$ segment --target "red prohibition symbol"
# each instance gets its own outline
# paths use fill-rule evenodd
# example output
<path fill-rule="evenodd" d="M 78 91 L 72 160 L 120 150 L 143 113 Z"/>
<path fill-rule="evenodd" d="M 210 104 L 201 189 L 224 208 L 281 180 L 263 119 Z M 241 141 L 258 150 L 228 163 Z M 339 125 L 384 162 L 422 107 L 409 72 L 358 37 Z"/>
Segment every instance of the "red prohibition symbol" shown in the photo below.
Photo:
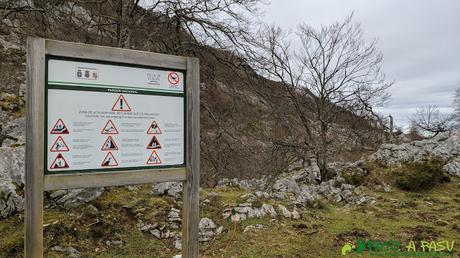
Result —
<path fill-rule="evenodd" d="M 179 82 L 179 75 L 175 72 L 170 72 L 168 75 L 168 79 L 169 83 L 174 84 L 172 85 L 177 85 Z"/>

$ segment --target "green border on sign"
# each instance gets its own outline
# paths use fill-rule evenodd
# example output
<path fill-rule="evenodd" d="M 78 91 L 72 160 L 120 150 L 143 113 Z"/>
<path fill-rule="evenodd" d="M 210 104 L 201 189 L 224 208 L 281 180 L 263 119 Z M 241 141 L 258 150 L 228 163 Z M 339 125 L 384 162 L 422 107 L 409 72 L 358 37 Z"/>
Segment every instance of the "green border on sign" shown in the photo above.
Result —
<path fill-rule="evenodd" d="M 167 69 L 159 67 L 120 63 L 88 59 L 84 59 L 45 55 L 45 122 L 44 131 L 45 139 L 44 143 L 45 155 L 44 154 L 45 175 L 80 173 L 105 172 L 136 170 L 140 170 L 185 167 L 186 161 L 186 133 L 187 129 L 186 118 L 186 111 L 187 103 L 185 94 L 187 82 L 186 70 L 174 69 Z M 111 92 L 107 90 L 122 90 L 121 93 L 130 94 L 152 95 L 178 97 L 184 98 L 184 118 L 184 155 L 182 164 L 159 166 L 144 166 L 134 167 L 112 168 L 85 169 L 81 170 L 71 170 L 49 171 L 48 156 L 49 152 L 48 147 L 48 89 L 71 90 L 101 92 L 107 92 L 113 94 L 121 94 L 118 92 Z M 184 87 L 183 91 L 171 90 L 148 89 L 132 86 L 124 86 L 105 84 L 81 83 L 76 83 L 57 81 L 48 81 L 48 64 L 49 60 L 57 60 L 72 61 L 99 64 L 104 64 L 120 66 L 140 68 L 156 70 L 180 72 L 184 73 Z M 128 92 L 123 92 L 124 89 Z"/>
<path fill-rule="evenodd" d="M 52 85 L 71 86 L 89 87 L 92 88 L 119 89 L 135 90 L 146 91 L 157 92 L 178 93 L 183 94 L 183 92 L 182 91 L 174 90 L 154 89 L 149 90 L 145 88 L 132 86 L 119 85 L 103 84 L 83 83 L 66 82 L 60 81 L 48 81 L 48 85 Z"/>

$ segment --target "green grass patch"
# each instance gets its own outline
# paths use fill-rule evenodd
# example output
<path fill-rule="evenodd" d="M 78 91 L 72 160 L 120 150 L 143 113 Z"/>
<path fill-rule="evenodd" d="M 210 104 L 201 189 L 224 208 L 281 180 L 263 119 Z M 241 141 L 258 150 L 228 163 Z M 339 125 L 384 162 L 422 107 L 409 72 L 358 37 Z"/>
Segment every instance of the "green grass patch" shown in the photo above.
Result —
<path fill-rule="evenodd" d="M 460 180 L 454 177 L 451 182 L 435 185 L 429 190 L 421 192 L 402 191 L 396 188 L 389 192 L 373 192 L 370 187 L 364 189 L 365 194 L 375 197 L 377 202 L 373 205 L 345 207 L 341 204 L 324 203 L 321 209 L 314 208 L 298 209 L 302 216 L 298 221 L 277 217 L 252 218 L 233 224 L 229 219 L 222 219 L 222 212 L 228 203 L 236 203 L 246 191 L 237 188 L 217 189 L 204 189 L 201 200 L 210 199 L 211 203 L 201 206 L 200 215 L 214 220 L 218 226 L 224 226 L 224 232 L 213 241 L 200 244 L 200 257 L 341 257 L 340 250 L 346 241 L 355 241 L 359 238 L 376 241 L 396 240 L 404 244 L 412 240 L 442 240 L 455 241 L 455 254 L 460 255 L 460 228 L 458 224 L 460 217 Z M 137 229 L 137 214 L 141 213 L 143 219 L 150 223 L 156 222 L 161 223 L 166 221 L 165 216 L 174 205 L 171 197 L 159 197 L 151 196 L 151 186 L 143 186 L 134 191 L 121 187 L 111 188 L 98 199 L 89 204 L 71 210 L 55 209 L 46 209 L 44 215 L 45 257 L 68 257 L 65 253 L 54 252 L 50 249 L 57 245 L 64 247 L 75 247 L 83 257 L 171 257 L 181 252 L 173 247 L 173 240 L 158 240 L 148 233 L 143 233 Z M 19 214 L 0 221 L 0 257 L 22 257 L 23 249 L 23 216 Z M 251 230 L 243 234 L 245 226 L 261 224 L 266 228 Z M 123 246 L 107 246 L 105 241 L 122 240 Z M 279 202 L 292 210 L 288 203 L 271 200 L 275 208 Z M 370 257 L 367 252 L 360 256 L 351 254 L 346 257 Z M 211 192 L 218 192 L 219 196 L 210 195 Z M 266 203 L 267 199 L 260 202 Z"/>

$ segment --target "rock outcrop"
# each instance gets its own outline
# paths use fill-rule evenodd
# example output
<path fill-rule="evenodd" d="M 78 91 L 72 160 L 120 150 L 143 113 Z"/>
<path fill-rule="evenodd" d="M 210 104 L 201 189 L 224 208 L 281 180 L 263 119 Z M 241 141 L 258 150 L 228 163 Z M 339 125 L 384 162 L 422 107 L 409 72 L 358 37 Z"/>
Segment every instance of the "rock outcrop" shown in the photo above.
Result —
<path fill-rule="evenodd" d="M 181 182 L 164 182 L 160 183 L 157 183 L 153 185 L 153 189 L 152 194 L 155 195 L 160 196 L 169 195 L 176 198 L 180 198 L 182 194 L 183 188 L 183 187 Z"/>
<path fill-rule="evenodd" d="M 97 188 L 89 188 L 79 189 L 63 190 L 59 190 L 52 192 L 49 196 L 52 202 L 51 206 L 57 206 L 65 208 L 72 208 L 77 207 L 83 204 L 94 200 L 101 196 L 104 192 L 104 188 L 101 187 Z"/>
<path fill-rule="evenodd" d="M 24 186 L 24 168 L 25 164 L 24 159 L 24 153 L 25 149 L 23 147 L 19 148 L 0 147 L 0 218 L 4 218 L 15 213 L 24 210 L 24 200 L 23 196 Z"/>
<path fill-rule="evenodd" d="M 374 161 L 387 166 L 408 162 L 421 162 L 431 160 L 440 160 L 446 162 L 444 169 L 450 174 L 456 176 L 460 176 L 460 132 L 444 133 L 430 139 L 423 140 L 400 144 L 401 145 L 391 144 L 385 144 L 380 147 L 378 151 L 371 155 L 368 159 L 370 161 Z"/>
<path fill-rule="evenodd" d="M 0 147 L 0 218 L 5 218 L 15 213 L 23 211 L 24 207 L 25 164 L 25 147 Z M 72 208 L 91 201 L 99 197 L 104 192 L 104 188 L 86 188 L 84 189 L 60 190 L 52 192 L 48 195 L 51 201 L 47 206 L 57 206 L 65 208 Z"/>
<path fill-rule="evenodd" d="M 3 140 L 2 145 L 4 147 L 22 146 L 25 145 L 25 132 L 26 122 L 25 117 L 21 117 L 10 121 L 6 123 L 6 125 L 2 127 L 1 133 L 5 139 Z"/>

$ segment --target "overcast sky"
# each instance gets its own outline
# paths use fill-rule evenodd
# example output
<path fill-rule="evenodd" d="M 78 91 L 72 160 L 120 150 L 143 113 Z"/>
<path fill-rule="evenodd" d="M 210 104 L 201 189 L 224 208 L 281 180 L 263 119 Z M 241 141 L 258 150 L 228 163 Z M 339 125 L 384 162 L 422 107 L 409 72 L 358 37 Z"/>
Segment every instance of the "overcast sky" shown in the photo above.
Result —
<path fill-rule="evenodd" d="M 454 90 L 460 86 L 460 0 L 272 0 L 268 6 L 263 7 L 265 11 L 264 21 L 271 24 L 275 24 L 283 28 L 295 30 L 298 24 L 302 22 L 315 26 L 326 25 L 338 21 L 343 21 L 346 16 L 354 11 L 354 20 L 362 25 L 366 38 L 378 38 L 378 45 L 384 56 L 384 64 L 383 68 L 389 80 L 394 80 L 395 84 L 391 89 L 392 97 L 391 102 L 381 110 L 382 114 L 392 114 L 398 126 L 407 126 L 408 118 L 417 107 L 428 105 L 436 105 L 446 112 L 450 111 L 453 99 Z"/>

